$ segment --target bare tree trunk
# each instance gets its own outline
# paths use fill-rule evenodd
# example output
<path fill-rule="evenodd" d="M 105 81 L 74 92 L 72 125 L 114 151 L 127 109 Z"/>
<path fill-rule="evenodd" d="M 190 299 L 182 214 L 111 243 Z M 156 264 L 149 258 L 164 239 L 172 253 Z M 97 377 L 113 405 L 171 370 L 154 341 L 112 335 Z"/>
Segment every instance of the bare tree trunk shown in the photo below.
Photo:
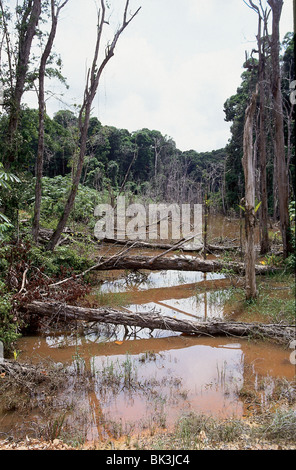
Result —
<path fill-rule="evenodd" d="M 205 200 L 204 207 L 204 234 L 203 238 L 204 248 L 203 255 L 205 260 L 206 259 L 208 250 L 207 244 L 208 228 L 208 211 L 209 213 L 208 206 L 208 192 L 206 188 Z"/>
<path fill-rule="evenodd" d="M 223 214 L 226 215 L 226 211 L 225 196 L 225 189 L 226 185 L 225 182 L 226 166 L 226 162 L 224 162 L 223 165 L 223 172 L 221 178 L 221 194 L 222 202 Z"/>
<path fill-rule="evenodd" d="M 267 187 L 266 164 L 267 160 L 266 141 L 266 127 L 265 123 L 266 115 L 266 100 L 264 83 L 266 79 L 265 75 L 265 39 L 268 34 L 267 27 L 270 10 L 264 9 L 260 0 L 259 3 L 260 7 L 255 4 L 253 0 L 249 0 L 250 6 L 258 15 L 258 33 L 257 37 L 259 60 L 259 111 L 259 140 L 258 144 L 259 148 L 260 185 L 261 202 L 260 215 L 260 236 L 261 254 L 266 254 L 269 250 L 268 227 L 268 208 Z M 263 36 L 262 33 L 262 21 L 263 23 Z"/>
<path fill-rule="evenodd" d="M 97 64 L 101 43 L 101 39 L 105 23 L 105 16 L 106 10 L 105 1 L 101 0 L 101 12 L 99 12 L 97 38 L 92 66 L 88 73 L 88 77 L 84 95 L 84 101 L 79 114 L 80 142 L 80 151 L 75 173 L 72 184 L 72 187 L 65 206 L 64 211 L 53 235 L 46 249 L 53 251 L 61 235 L 66 224 L 73 206 L 78 189 L 82 171 L 86 148 L 88 129 L 92 103 L 97 91 L 98 86 L 101 75 L 105 67 L 114 54 L 115 47 L 119 38 L 122 33 L 139 11 L 140 7 L 128 20 L 127 17 L 129 4 L 129 0 L 126 1 L 122 24 L 117 31 L 114 36 L 111 44 L 107 46 L 105 53 L 105 57 L 98 68 Z"/>
<path fill-rule="evenodd" d="M 253 128 L 254 116 L 256 108 L 256 102 L 258 94 L 258 90 L 253 94 L 249 105 L 246 110 L 245 116 L 244 137 L 244 147 L 243 164 L 245 179 L 245 231 L 246 235 L 245 250 L 245 280 L 246 298 L 251 299 L 257 296 L 256 282 L 255 261 L 254 232 L 256 218 L 255 217 L 255 170 L 253 150 Z"/>
<path fill-rule="evenodd" d="M 259 55 L 259 81 L 260 111 L 260 127 L 259 142 L 260 164 L 261 202 L 261 254 L 266 254 L 269 250 L 268 225 L 268 209 L 267 186 L 266 164 L 267 160 L 266 151 L 266 138 L 265 115 L 265 89 L 264 85 L 265 75 L 265 64 L 264 47 L 262 43 L 261 32 L 261 17 L 259 16 L 258 38 L 257 36 Z"/>
<path fill-rule="evenodd" d="M 284 259 L 292 252 L 289 212 L 289 178 L 285 155 L 284 129 L 282 97 L 281 90 L 281 83 L 279 57 L 280 49 L 279 24 L 283 5 L 283 0 L 267 0 L 271 7 L 273 16 L 272 27 L 272 41 L 271 45 L 272 71 L 272 83 L 273 109 L 275 129 L 275 149 L 277 164 L 277 180 L 279 204 L 279 209 L 281 232 L 282 236 Z"/>
<path fill-rule="evenodd" d="M 51 29 L 46 46 L 42 55 L 39 70 L 39 93 L 38 97 L 39 107 L 39 122 L 38 141 L 38 145 L 35 174 L 36 178 L 35 193 L 35 198 L 34 215 L 32 229 L 33 238 L 37 243 L 39 234 L 40 215 L 42 186 L 43 167 L 44 155 L 44 129 L 45 107 L 45 91 L 44 86 L 46 66 L 54 41 L 56 33 L 59 13 L 69 0 L 65 0 L 62 4 L 58 6 L 55 12 L 55 0 L 51 0 L 51 18 L 52 20 Z"/>

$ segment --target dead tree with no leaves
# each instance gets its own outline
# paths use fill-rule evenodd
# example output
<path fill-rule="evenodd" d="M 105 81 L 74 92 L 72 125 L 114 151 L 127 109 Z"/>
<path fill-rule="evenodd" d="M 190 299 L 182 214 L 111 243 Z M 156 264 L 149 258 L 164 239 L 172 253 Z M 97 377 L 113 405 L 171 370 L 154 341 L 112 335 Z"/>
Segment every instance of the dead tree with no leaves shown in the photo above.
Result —
<path fill-rule="evenodd" d="M 258 86 L 255 93 L 254 91 L 250 103 L 245 112 L 245 120 L 243 146 L 244 152 L 242 161 L 245 178 L 245 199 L 244 203 L 245 207 L 245 229 L 246 233 L 245 254 L 245 280 L 246 298 L 251 299 L 257 296 L 256 282 L 255 261 L 254 234 L 255 223 L 256 219 L 255 214 L 255 166 L 253 148 L 253 128 L 254 116 L 256 108 L 256 102 L 258 94 Z"/>
<path fill-rule="evenodd" d="M 274 148 L 275 148 L 277 178 L 279 207 L 280 222 L 283 245 L 284 259 L 292 252 L 291 232 L 290 228 L 289 209 L 289 180 L 288 171 L 285 154 L 284 127 L 282 93 L 281 88 L 280 61 L 279 63 L 280 44 L 279 26 L 283 4 L 283 0 L 267 0 L 272 10 L 272 37 L 271 48 L 272 70 L 272 85 L 273 107 L 275 134 Z"/>
<path fill-rule="evenodd" d="M 129 0 L 126 0 L 122 23 L 114 35 L 112 42 L 105 48 L 105 55 L 99 67 L 97 65 L 98 58 L 101 46 L 101 41 L 102 35 L 106 21 L 106 9 L 105 0 L 101 0 L 101 9 L 98 15 L 98 27 L 96 45 L 91 69 L 88 72 L 88 76 L 84 94 L 84 100 L 80 111 L 79 118 L 80 146 L 78 161 L 73 179 L 72 186 L 62 215 L 56 229 L 51 238 L 46 249 L 53 251 L 60 238 L 73 206 L 77 192 L 82 172 L 86 149 L 87 137 L 91 108 L 94 99 L 98 88 L 100 78 L 105 67 L 114 54 L 115 48 L 120 36 L 139 11 L 141 7 L 138 8 L 135 13 L 128 17 Z"/>

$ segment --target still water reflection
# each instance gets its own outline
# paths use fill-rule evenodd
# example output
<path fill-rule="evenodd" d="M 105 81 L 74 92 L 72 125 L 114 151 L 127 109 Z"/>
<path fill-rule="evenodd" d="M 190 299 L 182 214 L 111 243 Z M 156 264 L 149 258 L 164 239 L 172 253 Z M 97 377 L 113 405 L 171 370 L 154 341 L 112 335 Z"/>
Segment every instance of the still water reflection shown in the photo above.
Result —
<path fill-rule="evenodd" d="M 72 427 L 83 426 L 86 437 L 91 440 L 117 434 L 120 425 L 121 431 L 151 429 L 155 427 L 170 427 L 182 413 L 191 411 L 222 417 L 241 417 L 249 412 L 240 392 L 247 386 L 260 391 L 264 400 L 272 388 L 272 382 L 281 376 L 292 380 L 295 371 L 289 360 L 289 352 L 278 346 L 235 338 L 192 337 L 165 331 L 92 324 L 85 327 L 83 333 L 56 332 L 46 336 L 24 337 L 18 343 L 21 360 L 37 362 L 49 358 L 55 362 L 65 364 L 79 374 L 86 370 L 92 373 L 93 387 L 76 390 L 66 382 L 64 390 L 57 400 L 66 400 L 72 408 L 70 423 Z M 155 310 L 162 314 L 198 321 L 224 317 L 225 279 L 223 275 L 171 271 L 166 272 L 135 275 L 131 274 L 112 281 L 102 281 L 98 292 L 110 295 L 126 292 L 131 293 L 131 303 L 125 306 L 125 310 L 147 312 Z M 22 418 L 12 413 L 8 416 L 1 417 L 1 428 L 9 428 L 12 422 L 22 422 Z M 210 284 L 217 288 L 205 290 L 200 288 Z"/>

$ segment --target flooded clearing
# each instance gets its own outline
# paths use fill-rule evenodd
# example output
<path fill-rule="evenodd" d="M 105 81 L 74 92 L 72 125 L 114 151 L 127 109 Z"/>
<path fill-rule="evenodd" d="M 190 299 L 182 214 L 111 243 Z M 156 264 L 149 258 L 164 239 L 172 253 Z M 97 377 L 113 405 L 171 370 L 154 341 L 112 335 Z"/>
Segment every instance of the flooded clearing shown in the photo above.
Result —
<path fill-rule="evenodd" d="M 22 349 L 22 357 L 37 360 L 50 357 L 53 361 L 70 364 L 81 372 L 85 368 L 91 371 L 95 381 L 94 390 L 82 392 L 75 397 L 73 390 L 68 397 L 69 402 L 75 399 L 79 401 L 78 414 L 72 422 L 73 428 L 81 419 L 81 413 L 85 413 L 87 438 L 92 441 L 111 433 L 110 425 L 113 429 L 113 438 L 117 435 L 116 428 L 120 427 L 127 432 L 130 428 L 136 431 L 154 428 L 171 428 L 180 415 L 192 411 L 222 418 L 234 417 L 242 417 L 250 412 L 239 394 L 247 382 L 260 392 L 263 406 L 267 394 L 272 393 L 273 381 L 279 377 L 293 379 L 294 369 L 289 362 L 287 353 L 279 347 L 226 338 L 198 338 L 182 336 L 161 336 L 158 331 L 154 337 L 148 338 L 142 332 L 142 338 L 123 339 L 124 332 L 117 331 L 109 341 L 104 340 L 103 331 L 99 336 L 93 333 L 82 338 L 62 335 L 39 338 L 24 338 L 19 345 Z"/>
<path fill-rule="evenodd" d="M 84 326 L 83 330 L 50 332 L 46 335 L 22 337 L 18 342 L 19 360 L 36 363 L 45 360 L 66 366 L 77 374 L 89 373 L 93 385 L 76 388 L 65 382 L 64 390 L 56 398 L 55 410 L 61 402 L 67 410 L 67 426 L 72 434 L 78 433 L 88 441 L 119 437 L 124 434 L 146 431 L 152 433 L 157 429 L 172 429 L 179 416 L 192 412 L 223 418 L 248 416 L 254 409 L 264 407 L 271 399 L 277 378 L 292 380 L 295 375 L 295 368 L 289 361 L 289 351 L 278 345 L 239 338 L 223 337 L 194 337 L 168 331 L 106 325 L 93 323 Z M 118 302 L 122 309 L 132 312 L 144 312 L 155 311 L 162 315 L 198 321 L 226 318 L 233 313 L 227 302 L 231 282 L 222 274 L 177 271 L 126 273 L 114 272 L 97 274 L 97 285 L 89 296 L 82 301 L 94 306 L 103 301 L 106 305 Z M 45 417 L 33 411 L 23 416 L 17 411 L 2 412 L 0 419 L 2 432 L 7 432 L 15 426 L 27 433 L 34 432 L 34 423 L 40 423 Z M 244 399 L 246 391 L 257 396 L 255 402 Z"/>

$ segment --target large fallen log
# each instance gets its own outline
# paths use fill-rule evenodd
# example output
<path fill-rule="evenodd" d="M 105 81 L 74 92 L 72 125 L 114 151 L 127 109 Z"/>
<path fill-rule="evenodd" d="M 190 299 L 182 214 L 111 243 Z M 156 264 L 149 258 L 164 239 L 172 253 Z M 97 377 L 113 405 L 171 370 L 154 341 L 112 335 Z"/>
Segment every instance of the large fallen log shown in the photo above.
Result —
<path fill-rule="evenodd" d="M 244 263 L 236 262 L 230 262 L 226 263 L 218 260 L 204 260 L 200 258 L 170 257 L 157 257 L 133 256 L 120 256 L 118 257 L 104 257 L 100 258 L 100 261 L 89 270 L 118 270 L 122 269 L 137 270 L 155 270 L 159 271 L 166 270 L 195 271 L 204 272 L 204 273 L 211 272 L 232 271 L 236 274 L 244 274 L 245 270 Z M 256 274 L 266 274 L 275 271 L 275 268 L 263 265 L 256 265 Z"/>
<path fill-rule="evenodd" d="M 216 320 L 205 322 L 194 322 L 161 315 L 155 311 L 140 313 L 122 311 L 108 307 L 103 307 L 96 309 L 67 305 L 55 302 L 43 302 L 35 301 L 25 307 L 31 314 L 50 318 L 57 323 L 59 320 L 68 321 L 76 321 L 80 320 L 90 322 L 99 322 L 117 325 L 134 326 L 143 328 L 168 330 L 192 335 L 203 336 L 246 336 L 270 338 L 288 344 L 295 338 L 295 327 L 291 326 L 274 324 L 231 322 Z"/>
<path fill-rule="evenodd" d="M 172 249 L 181 250 L 185 252 L 198 252 L 204 250 L 204 245 L 194 245 L 193 243 L 189 243 L 184 240 L 184 244 L 178 248 L 179 242 L 174 244 L 164 243 L 154 242 L 156 243 L 150 243 L 142 241 L 120 240 L 105 238 L 100 241 L 107 243 L 118 245 L 123 245 L 128 246 L 132 245 L 136 248 L 155 249 Z M 240 248 L 239 246 L 229 245 L 218 245 L 208 244 L 206 249 L 212 252 L 218 251 L 218 252 L 239 250 Z"/>

